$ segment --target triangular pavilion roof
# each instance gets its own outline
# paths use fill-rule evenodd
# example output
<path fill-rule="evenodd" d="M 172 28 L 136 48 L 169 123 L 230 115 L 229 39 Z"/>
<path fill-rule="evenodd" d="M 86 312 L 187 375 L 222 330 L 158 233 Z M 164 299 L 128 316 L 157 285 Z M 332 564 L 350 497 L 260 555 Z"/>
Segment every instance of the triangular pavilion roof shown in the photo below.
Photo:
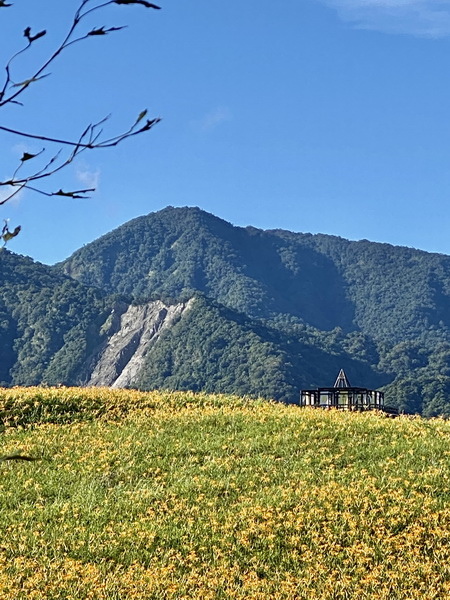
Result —
<path fill-rule="evenodd" d="M 340 369 L 340 370 L 334 385 L 334 388 L 350 388 L 351 386 L 349 381 L 343 369 Z"/>

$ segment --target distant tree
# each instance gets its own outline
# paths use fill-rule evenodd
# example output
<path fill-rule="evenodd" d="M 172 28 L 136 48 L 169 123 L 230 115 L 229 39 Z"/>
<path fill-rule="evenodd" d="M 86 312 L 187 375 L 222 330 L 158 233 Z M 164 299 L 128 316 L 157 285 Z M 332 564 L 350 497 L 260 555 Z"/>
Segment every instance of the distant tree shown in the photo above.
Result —
<path fill-rule="evenodd" d="M 89 123 L 75 139 L 71 139 L 67 136 L 53 137 L 44 132 L 32 132 L 0 124 L 0 130 L 22 139 L 38 140 L 49 146 L 36 153 L 24 152 L 11 176 L 0 181 L 0 189 L 4 188 L 7 192 L 0 197 L 0 206 L 5 204 L 22 190 L 26 189 L 48 196 L 56 196 L 74 198 L 86 198 L 88 193 L 94 191 L 94 188 L 75 190 L 51 189 L 46 186 L 47 179 L 68 166 L 82 153 L 88 150 L 113 147 L 125 140 L 150 130 L 161 119 L 157 118 L 147 118 L 147 109 L 143 109 L 131 123 L 127 130 L 116 133 L 108 134 L 103 130 L 108 117 Z M 90 39 L 112 34 L 124 28 L 123 26 L 115 27 L 98 26 L 93 28 L 84 27 L 87 17 L 112 5 L 138 5 L 146 8 L 159 9 L 160 7 L 146 0 L 80 0 L 71 24 L 63 34 L 61 43 L 52 49 L 47 57 L 31 70 L 26 78 L 16 82 L 14 67 L 18 58 L 29 52 L 47 34 L 47 30 L 33 31 L 29 25 L 23 31 L 24 42 L 23 47 L 14 52 L 5 65 L 4 81 L 0 88 L 0 108 L 10 105 L 23 105 L 23 101 L 30 86 L 50 75 L 48 68 L 67 48 Z M 0 236 L 4 244 L 20 232 L 20 225 L 10 232 L 6 221 Z M 13 3 L 6 0 L 0 0 L 0 9 L 14 7 Z"/>

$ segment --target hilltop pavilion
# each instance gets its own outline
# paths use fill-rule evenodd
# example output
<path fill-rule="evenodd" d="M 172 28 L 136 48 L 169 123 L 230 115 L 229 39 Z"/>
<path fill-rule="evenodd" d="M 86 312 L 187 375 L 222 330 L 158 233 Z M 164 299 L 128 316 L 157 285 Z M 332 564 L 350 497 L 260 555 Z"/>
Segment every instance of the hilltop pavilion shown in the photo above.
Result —
<path fill-rule="evenodd" d="M 346 410 L 354 410 L 358 411 L 369 410 L 384 410 L 384 393 L 380 391 L 359 387 L 352 387 L 343 369 L 341 369 L 333 387 L 329 387 L 319 388 L 315 390 L 301 390 L 300 397 L 300 405 L 324 408 L 336 408 Z"/>

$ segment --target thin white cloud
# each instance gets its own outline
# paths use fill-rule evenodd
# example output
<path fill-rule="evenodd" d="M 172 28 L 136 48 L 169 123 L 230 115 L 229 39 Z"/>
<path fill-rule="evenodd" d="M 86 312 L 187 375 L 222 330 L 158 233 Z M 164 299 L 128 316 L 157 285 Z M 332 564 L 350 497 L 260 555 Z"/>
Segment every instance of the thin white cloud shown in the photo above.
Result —
<path fill-rule="evenodd" d="M 232 119 L 231 111 L 227 107 L 223 106 L 218 106 L 207 113 L 201 118 L 193 122 L 194 126 L 205 132 L 210 131 L 216 128 L 223 123 Z"/>
<path fill-rule="evenodd" d="M 1 207 L 11 207 L 18 206 L 24 194 L 24 189 L 22 188 L 10 199 Z M 11 196 L 15 189 L 11 187 L 6 186 L 1 188 L 0 189 L 0 202 L 2 202 Z"/>
<path fill-rule="evenodd" d="M 17 143 L 12 146 L 11 150 L 15 155 L 22 156 L 24 152 L 31 152 L 34 150 L 30 149 L 30 145 L 22 142 L 19 143 Z"/>
<path fill-rule="evenodd" d="M 100 180 L 100 170 L 98 169 L 94 170 L 90 168 L 84 163 L 80 163 L 77 167 L 76 172 L 76 176 L 79 182 L 83 184 L 86 189 L 91 189 L 93 188 L 98 189 L 99 184 Z"/>
<path fill-rule="evenodd" d="M 318 0 L 322 3 L 336 9 L 340 17 L 345 21 L 351 23 L 357 28 L 375 30 L 388 33 L 413 35 L 434 38 L 444 37 L 450 35 L 450 0 Z"/>

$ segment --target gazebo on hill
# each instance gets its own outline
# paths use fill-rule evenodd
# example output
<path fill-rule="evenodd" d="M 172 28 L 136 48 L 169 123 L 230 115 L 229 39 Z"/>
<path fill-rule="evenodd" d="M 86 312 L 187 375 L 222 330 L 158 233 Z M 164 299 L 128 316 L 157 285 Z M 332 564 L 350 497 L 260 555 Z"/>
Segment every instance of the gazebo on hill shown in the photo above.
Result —
<path fill-rule="evenodd" d="M 333 387 L 325 387 L 312 390 L 301 390 L 300 397 L 300 405 L 323 408 L 335 408 L 345 410 L 353 410 L 357 411 L 372 410 L 381 410 L 392 413 L 398 412 L 384 405 L 384 393 L 380 391 L 359 387 L 352 387 L 343 369 L 341 369 Z"/>

